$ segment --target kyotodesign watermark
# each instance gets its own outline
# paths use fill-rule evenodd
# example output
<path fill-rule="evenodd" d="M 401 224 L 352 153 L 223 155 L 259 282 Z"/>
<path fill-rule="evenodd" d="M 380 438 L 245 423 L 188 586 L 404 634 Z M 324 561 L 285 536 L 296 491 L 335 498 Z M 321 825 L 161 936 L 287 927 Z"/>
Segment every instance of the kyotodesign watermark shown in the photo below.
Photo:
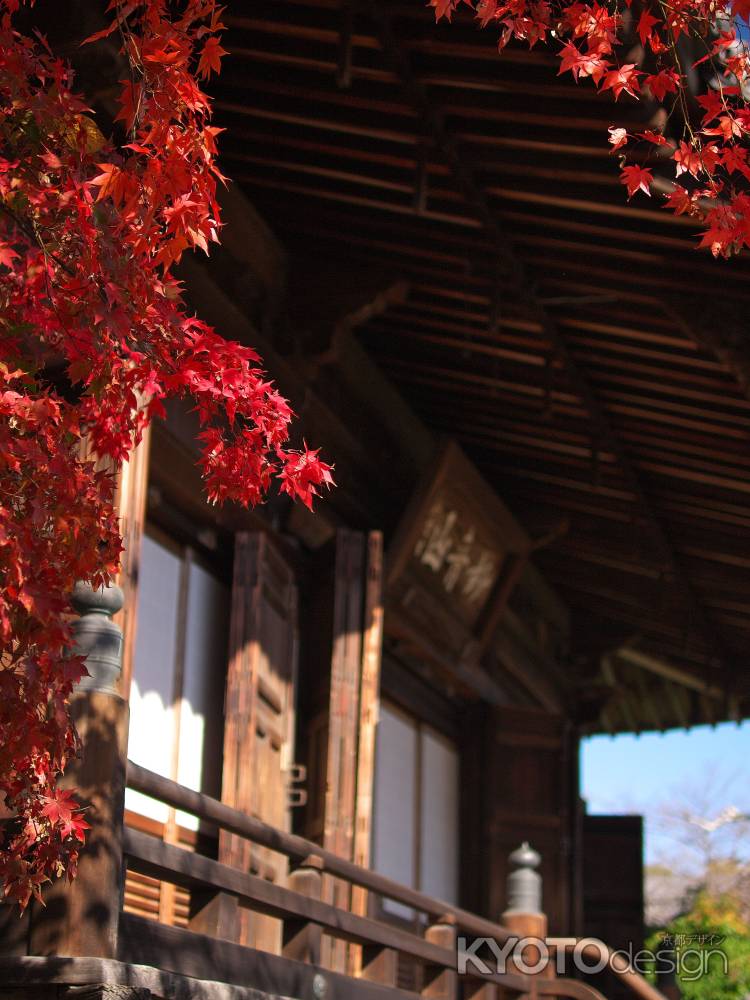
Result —
<path fill-rule="evenodd" d="M 728 975 L 728 956 L 717 946 L 725 939 L 719 934 L 688 934 L 662 938 L 657 949 L 638 948 L 631 943 L 624 949 L 613 950 L 595 938 L 527 937 L 512 936 L 501 942 L 491 938 L 457 937 L 457 972 L 462 975 L 489 975 L 495 973 L 519 973 L 536 976 L 552 965 L 558 975 L 564 975 L 570 964 L 579 972 L 591 976 L 609 968 L 616 972 L 628 970 L 644 975 L 655 972 L 658 976 L 676 974 L 682 981 L 695 981 L 718 967 Z"/>

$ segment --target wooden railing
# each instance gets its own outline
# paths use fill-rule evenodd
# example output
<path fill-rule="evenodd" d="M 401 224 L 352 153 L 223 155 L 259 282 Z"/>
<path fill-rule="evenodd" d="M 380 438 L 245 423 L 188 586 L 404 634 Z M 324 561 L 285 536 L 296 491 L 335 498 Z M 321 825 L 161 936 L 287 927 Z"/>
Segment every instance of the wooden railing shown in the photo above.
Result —
<path fill-rule="evenodd" d="M 342 858 L 305 839 L 277 829 L 205 795 L 197 793 L 126 760 L 127 706 L 113 685 L 113 666 L 120 656 L 110 640 L 119 630 L 108 618 L 121 605 L 121 593 L 88 589 L 79 603 L 88 618 L 80 651 L 86 655 L 89 676 L 73 697 L 73 710 L 82 740 L 82 752 L 67 774 L 88 804 L 92 827 L 80 859 L 78 877 L 71 887 L 61 882 L 47 890 L 47 907 L 19 924 L 10 941 L 7 914 L 0 913 L 0 981 L 7 986 L 34 986 L 76 988 L 105 983 L 128 996 L 180 997 L 188 1000 L 257 998 L 257 991 L 279 997 L 321 1000 L 502 1000 L 550 997 L 604 1000 L 595 988 L 576 980 L 552 977 L 548 968 L 535 975 L 521 972 L 481 972 L 470 959 L 459 977 L 458 937 L 493 939 L 500 947 L 516 936 L 510 929 L 400 884 Z M 244 838 L 288 858 L 293 870 L 283 886 L 122 824 L 124 783 L 130 788 L 195 817 L 214 829 Z M 199 919 L 186 929 L 122 911 L 124 868 L 189 891 L 281 921 L 279 954 L 240 945 L 222 937 L 227 922 Z M 323 875 L 408 907 L 417 915 L 413 932 L 341 909 L 320 898 Z M 323 967 L 320 956 L 322 935 L 352 944 L 356 952 L 350 975 Z M 609 965 L 640 1000 L 664 1000 L 663 995 L 615 958 Z M 397 988 L 395 960 L 400 955 L 421 968 L 419 994 Z M 526 915 L 544 921 L 540 905 L 527 908 Z M 525 914 L 522 908 L 506 915 L 509 922 Z M 219 932 L 213 935 L 197 932 L 210 926 Z"/>
<path fill-rule="evenodd" d="M 223 830 L 285 855 L 297 869 L 291 873 L 290 884 L 304 887 L 304 892 L 281 886 L 135 830 L 125 830 L 123 847 L 129 869 L 191 889 L 226 893 L 255 912 L 278 918 L 283 922 L 281 955 L 273 955 L 179 928 L 167 927 L 129 914 L 121 914 L 117 957 L 123 961 L 135 961 L 186 975 L 254 986 L 258 990 L 288 996 L 345 997 L 357 1000 L 418 996 L 396 988 L 393 955 L 401 955 L 419 964 L 423 970 L 420 996 L 437 1000 L 546 996 L 602 1000 L 600 992 L 580 981 L 507 972 L 479 973 L 469 960 L 465 975 L 457 975 L 457 935 L 492 938 L 501 945 L 512 935 L 507 928 L 398 883 L 340 857 L 303 838 L 275 828 L 130 762 L 127 773 L 127 786 Z M 404 905 L 424 916 L 424 934 L 418 934 L 338 908 L 318 898 L 322 872 Z M 320 967 L 320 933 L 358 945 L 362 950 L 361 969 L 356 979 Z M 662 996 L 637 975 L 623 969 L 623 977 L 642 1000 L 663 1000 Z"/>

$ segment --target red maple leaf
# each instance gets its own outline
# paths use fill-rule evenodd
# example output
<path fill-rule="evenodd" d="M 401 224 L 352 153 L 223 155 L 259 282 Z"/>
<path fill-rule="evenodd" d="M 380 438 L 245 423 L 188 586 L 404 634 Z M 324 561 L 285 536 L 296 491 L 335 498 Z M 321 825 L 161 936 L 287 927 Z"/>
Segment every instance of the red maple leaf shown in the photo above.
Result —
<path fill-rule="evenodd" d="M 435 18 L 437 22 L 443 18 L 449 21 L 451 20 L 452 14 L 456 4 L 456 0 L 429 0 L 429 5 L 435 9 Z"/>
<path fill-rule="evenodd" d="M 117 166 L 111 163 L 100 163 L 98 165 L 102 172 L 94 177 L 89 182 L 92 186 L 99 187 L 99 191 L 97 197 L 98 201 L 110 196 L 114 195 L 118 188 L 121 171 Z"/>
<path fill-rule="evenodd" d="M 124 80 L 120 82 L 121 88 L 119 99 L 120 110 L 114 121 L 122 121 L 128 133 L 133 127 L 140 103 L 142 99 L 142 89 L 140 84 L 129 80 Z"/>
<path fill-rule="evenodd" d="M 676 164 L 676 177 L 686 172 L 696 177 L 703 168 L 703 166 L 700 152 L 687 144 L 685 141 L 681 141 L 678 148 L 673 154 L 673 158 Z"/>
<path fill-rule="evenodd" d="M 61 160 L 56 154 L 49 150 L 45 150 L 44 154 L 41 154 L 40 158 L 50 170 L 57 170 L 61 169 L 63 165 Z"/>
<path fill-rule="evenodd" d="M 675 184 L 673 189 L 666 199 L 664 207 L 669 209 L 678 215 L 687 214 L 693 211 L 693 201 L 688 191 L 681 185 Z"/>
<path fill-rule="evenodd" d="M 319 495 L 318 487 L 322 486 L 329 487 L 335 484 L 332 477 L 332 467 L 321 461 L 318 457 L 318 450 L 309 450 L 305 444 L 303 451 L 297 454 L 291 453 L 285 462 L 284 468 L 279 475 L 281 482 L 281 490 L 292 496 L 297 496 L 311 510 L 313 497 Z"/>
<path fill-rule="evenodd" d="M 717 91 L 709 90 L 704 94 L 698 95 L 696 98 L 697 103 L 704 108 L 705 113 L 702 121 L 704 125 L 718 116 L 725 108 L 725 102 Z"/>
<path fill-rule="evenodd" d="M 744 148 L 736 146 L 725 146 L 722 151 L 722 163 L 729 173 L 739 172 L 750 180 L 750 167 L 748 166 L 747 153 Z"/>
<path fill-rule="evenodd" d="M 74 812 L 78 806 L 73 791 L 60 789 L 58 787 L 53 794 L 46 797 L 46 804 L 42 809 L 42 815 L 46 817 L 54 824 L 69 824 L 73 817 Z"/>
<path fill-rule="evenodd" d="M 606 73 L 600 87 L 601 91 L 612 90 L 616 101 L 624 91 L 635 97 L 640 88 L 637 77 L 641 74 L 634 64 L 625 64 Z"/>
<path fill-rule="evenodd" d="M 652 37 L 654 26 L 660 23 L 660 19 L 653 16 L 648 9 L 644 8 L 639 20 L 637 27 L 637 32 L 644 47 Z"/>
<path fill-rule="evenodd" d="M 198 75 L 203 78 L 208 78 L 212 72 L 219 73 L 221 68 L 221 58 L 229 53 L 220 44 L 219 39 L 213 35 L 206 40 L 199 60 L 198 69 Z"/>
<path fill-rule="evenodd" d="M 650 129 L 646 129 L 637 136 L 657 146 L 664 146 L 669 145 L 668 141 L 662 133 Z"/>
<path fill-rule="evenodd" d="M 61 825 L 60 833 L 63 838 L 73 837 L 82 844 L 85 843 L 85 831 L 91 828 L 87 821 L 83 818 L 83 813 L 79 811 L 72 815 L 71 819 Z"/>
<path fill-rule="evenodd" d="M 643 86 L 649 89 L 656 101 L 662 102 L 667 93 L 675 93 L 678 91 L 681 79 L 679 74 L 673 69 L 669 68 L 661 71 L 659 73 L 647 76 L 643 82 Z"/>
<path fill-rule="evenodd" d="M 622 183 L 626 186 L 629 199 L 640 190 L 650 196 L 650 188 L 653 181 L 653 177 L 652 172 L 649 168 L 645 168 L 638 165 L 630 165 L 624 167 L 621 173 L 621 177 Z"/>
<path fill-rule="evenodd" d="M 602 54 L 596 51 L 581 52 L 573 43 L 567 42 L 561 51 L 561 67 L 558 73 L 560 76 L 563 72 L 570 71 L 577 83 L 580 77 L 591 76 L 595 81 L 599 79 L 603 73 L 607 64 Z"/>
<path fill-rule="evenodd" d="M 10 268 L 13 266 L 13 261 L 19 258 L 19 254 L 11 247 L 6 243 L 0 242 L 0 264 Z"/>
<path fill-rule="evenodd" d="M 719 136 L 723 139 L 725 143 L 730 143 L 735 139 L 742 138 L 744 130 L 739 120 L 730 114 L 724 114 L 719 116 L 717 124 L 714 128 L 705 128 L 702 130 L 704 135 L 714 135 Z"/>

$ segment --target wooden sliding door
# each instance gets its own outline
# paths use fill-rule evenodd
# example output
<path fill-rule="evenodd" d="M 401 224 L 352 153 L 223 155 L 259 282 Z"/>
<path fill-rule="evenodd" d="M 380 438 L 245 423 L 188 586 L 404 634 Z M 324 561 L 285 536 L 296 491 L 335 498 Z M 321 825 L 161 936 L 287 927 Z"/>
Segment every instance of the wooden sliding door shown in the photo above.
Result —
<path fill-rule="evenodd" d="M 265 535 L 241 533 L 236 538 L 231 614 L 229 662 L 226 688 L 222 801 L 281 829 L 290 830 L 288 776 L 293 760 L 294 732 L 294 697 L 297 654 L 297 590 L 293 572 Z M 287 872 L 286 858 L 234 835 L 222 831 L 219 846 L 219 861 L 282 884 Z M 221 935 L 268 952 L 280 950 L 280 922 L 242 910 L 230 901 L 224 901 Z"/>

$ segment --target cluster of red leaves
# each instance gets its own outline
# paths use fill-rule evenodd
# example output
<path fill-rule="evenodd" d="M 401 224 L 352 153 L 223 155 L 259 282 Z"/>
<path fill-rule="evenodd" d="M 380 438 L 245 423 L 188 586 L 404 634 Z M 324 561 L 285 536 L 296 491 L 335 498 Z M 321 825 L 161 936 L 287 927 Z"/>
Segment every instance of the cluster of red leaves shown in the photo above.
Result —
<path fill-rule="evenodd" d="M 121 543 L 113 506 L 113 477 L 102 470 L 126 459 L 152 416 L 163 412 L 162 399 L 177 396 L 191 397 L 202 424 L 202 466 L 210 499 L 256 504 L 272 483 L 309 506 L 321 488 L 332 483 L 330 469 L 312 450 L 294 451 L 288 446 L 291 409 L 260 370 L 258 356 L 249 348 L 227 341 L 185 310 L 179 285 L 169 271 L 184 252 L 217 242 L 220 224 L 216 193 L 221 177 L 215 162 L 217 129 L 210 124 L 211 106 L 199 82 L 220 68 L 222 23 L 215 0 L 112 0 L 107 35 L 116 33 L 128 72 L 121 90 L 118 118 L 126 135 L 119 147 L 104 139 L 82 98 L 74 92 L 71 69 L 50 51 L 41 37 L 26 37 L 14 27 L 21 0 L 0 0 L 0 581 L 0 801 L 14 818 L 0 833 L 0 880 L 7 895 L 25 905 L 53 876 L 73 875 L 86 824 L 71 795 L 58 789 L 56 781 L 78 746 L 68 710 L 69 694 L 85 668 L 71 651 L 69 594 L 76 580 L 104 583 L 116 573 Z"/>
<path fill-rule="evenodd" d="M 628 133 L 624 128 L 610 127 L 612 151 L 621 150 L 621 179 L 631 197 L 640 190 L 650 197 L 655 181 L 652 162 L 664 169 L 671 159 L 674 179 L 663 175 L 661 187 L 667 209 L 695 217 L 704 230 L 700 246 L 709 248 L 715 256 L 728 256 L 750 245 L 750 113 L 742 92 L 750 83 L 750 53 L 742 37 L 747 38 L 750 0 L 619 0 L 583 2 L 579 0 L 428 0 L 438 18 L 451 16 L 462 3 L 473 9 L 482 26 L 498 26 L 500 51 L 514 38 L 533 47 L 539 40 L 559 47 L 560 73 L 570 72 L 576 81 L 589 77 L 600 92 L 610 91 L 616 101 L 625 94 L 667 106 L 655 116 L 661 127 Z M 712 86 L 696 98 L 704 113 L 698 122 L 690 109 L 687 75 L 706 62 L 714 69 Z M 683 53 L 688 49 L 704 53 L 686 64 Z M 673 135 L 676 120 L 681 134 Z"/>
<path fill-rule="evenodd" d="M 0 363 L 0 648 L 0 789 L 15 817 L 0 847 L 0 875 L 9 896 L 25 903 L 44 881 L 67 870 L 72 877 L 86 822 L 70 802 L 63 808 L 65 793 L 56 788 L 56 777 L 76 748 L 76 735 L 67 714 L 71 689 L 85 671 L 80 658 L 71 656 L 67 623 L 68 595 L 77 579 L 94 579 L 114 569 L 120 549 L 112 505 L 112 479 L 79 459 L 80 428 L 75 410 L 40 392 L 24 371 Z"/>

